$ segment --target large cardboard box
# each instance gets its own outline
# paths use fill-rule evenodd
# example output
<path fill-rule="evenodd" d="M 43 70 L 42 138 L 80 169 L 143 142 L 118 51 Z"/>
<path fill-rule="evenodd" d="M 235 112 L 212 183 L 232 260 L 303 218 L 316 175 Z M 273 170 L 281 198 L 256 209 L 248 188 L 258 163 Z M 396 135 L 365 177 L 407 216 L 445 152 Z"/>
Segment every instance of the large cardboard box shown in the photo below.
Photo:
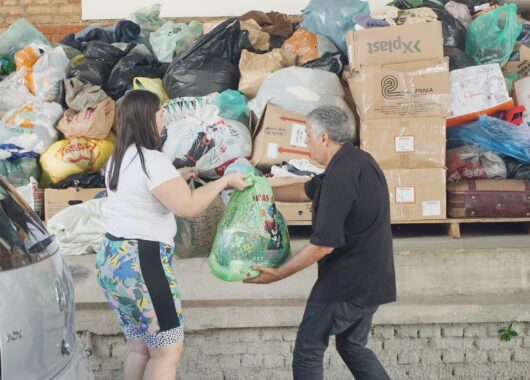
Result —
<path fill-rule="evenodd" d="M 310 154 L 305 143 L 306 134 L 305 127 L 306 120 L 303 115 L 268 104 L 255 132 L 251 162 L 255 166 L 261 169 L 268 169 L 273 165 L 279 164 L 290 159 L 297 159 L 304 158 L 310 160 L 313 164 L 317 164 L 310 159 Z"/>
<path fill-rule="evenodd" d="M 356 31 L 349 31 L 346 36 L 350 66 L 353 70 L 365 65 L 375 65 L 393 63 L 400 63 L 434 59 L 438 59 L 444 57 L 443 48 L 443 39 L 441 22 L 431 22 L 429 23 L 421 23 L 379 28 L 373 28 Z"/>
<path fill-rule="evenodd" d="M 428 220 L 430 219 L 437 220 L 446 218 L 446 174 L 445 169 L 399 169 L 395 170 L 384 170 L 390 194 L 391 214 L 391 222 L 408 221 Z"/>
<path fill-rule="evenodd" d="M 513 92 L 516 104 L 519 106 L 524 106 L 526 110 L 523 113 L 523 118 L 524 122 L 529 123 L 530 121 L 530 77 L 526 77 L 513 83 Z"/>
<path fill-rule="evenodd" d="M 358 111 L 362 120 L 375 119 L 384 119 L 400 117 L 447 117 L 450 113 L 450 95 L 449 66 L 447 57 L 442 59 L 407 63 L 369 66 L 362 67 L 352 73 L 348 82 Z"/>
<path fill-rule="evenodd" d="M 451 89 L 451 115 L 447 120 L 447 127 L 455 126 L 475 120 L 482 114 L 492 115 L 501 110 L 506 110 L 513 107 L 513 102 L 509 95 L 504 77 L 499 64 L 487 64 L 451 71 L 450 75 Z"/>
<path fill-rule="evenodd" d="M 295 224 L 303 222 L 305 224 L 310 223 L 312 219 L 312 202 L 295 202 L 291 203 L 285 202 L 276 202 L 276 206 L 281 213 L 288 224 Z M 282 186 L 297 183 L 304 183 L 311 179 L 310 177 L 301 177 L 299 178 L 269 178 L 269 181 L 272 187 Z"/>
<path fill-rule="evenodd" d="M 101 188 L 95 189 L 83 189 L 69 188 L 67 189 L 45 189 L 44 196 L 44 206 L 45 220 L 47 221 L 60 211 L 67 207 L 74 205 L 79 204 L 105 194 L 106 190 Z"/>
<path fill-rule="evenodd" d="M 361 148 L 371 154 L 383 169 L 408 169 L 445 168 L 446 138 L 445 118 L 395 118 L 397 119 L 368 120 L 361 122 Z"/>

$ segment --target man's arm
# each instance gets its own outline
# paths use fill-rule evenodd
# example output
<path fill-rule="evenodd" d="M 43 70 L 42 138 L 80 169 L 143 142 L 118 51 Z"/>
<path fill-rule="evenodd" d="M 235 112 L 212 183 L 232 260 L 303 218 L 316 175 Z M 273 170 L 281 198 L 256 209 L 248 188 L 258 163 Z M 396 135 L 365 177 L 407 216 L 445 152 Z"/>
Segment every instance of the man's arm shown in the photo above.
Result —
<path fill-rule="evenodd" d="M 307 196 L 305 192 L 304 183 L 295 183 L 295 184 L 273 187 L 272 188 L 275 200 L 275 201 L 280 202 L 309 202 L 311 201 Z"/>
<path fill-rule="evenodd" d="M 253 279 L 244 281 L 245 283 L 266 284 L 280 280 L 293 274 L 311 265 L 319 260 L 326 255 L 333 251 L 334 248 L 317 246 L 309 243 L 288 261 L 278 268 L 266 267 L 258 265 L 253 266 L 254 270 L 261 272 L 259 276 Z"/>

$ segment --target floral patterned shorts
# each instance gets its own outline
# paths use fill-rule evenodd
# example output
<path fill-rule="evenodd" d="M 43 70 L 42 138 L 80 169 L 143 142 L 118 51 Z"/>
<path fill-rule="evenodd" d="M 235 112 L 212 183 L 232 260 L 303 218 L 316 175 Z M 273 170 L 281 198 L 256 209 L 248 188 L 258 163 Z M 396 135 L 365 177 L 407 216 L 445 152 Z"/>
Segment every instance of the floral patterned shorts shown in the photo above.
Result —
<path fill-rule="evenodd" d="M 156 242 L 137 239 L 133 240 L 126 240 L 107 234 L 104 240 L 104 245 L 96 258 L 96 273 L 97 281 L 104 291 L 106 298 L 119 317 L 121 325 L 127 340 L 143 339 L 148 348 L 161 348 L 180 342 L 184 338 L 179 289 L 171 267 L 171 259 L 174 249 L 171 245 Z"/>

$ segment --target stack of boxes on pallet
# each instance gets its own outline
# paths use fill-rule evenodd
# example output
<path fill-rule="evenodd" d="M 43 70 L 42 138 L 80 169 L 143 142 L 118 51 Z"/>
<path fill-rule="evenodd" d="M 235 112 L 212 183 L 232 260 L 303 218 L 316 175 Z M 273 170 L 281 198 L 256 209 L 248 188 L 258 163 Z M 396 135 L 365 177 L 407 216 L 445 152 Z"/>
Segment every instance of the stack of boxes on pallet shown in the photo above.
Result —
<path fill-rule="evenodd" d="M 450 91 L 448 59 L 443 57 L 442 30 L 440 22 L 431 22 L 349 32 L 347 38 L 351 72 L 348 82 L 361 120 L 360 135 L 360 147 L 372 155 L 384 171 L 390 194 L 392 222 L 400 222 L 446 218 L 446 181 L 445 162 L 446 140 L 446 119 L 450 114 Z"/>

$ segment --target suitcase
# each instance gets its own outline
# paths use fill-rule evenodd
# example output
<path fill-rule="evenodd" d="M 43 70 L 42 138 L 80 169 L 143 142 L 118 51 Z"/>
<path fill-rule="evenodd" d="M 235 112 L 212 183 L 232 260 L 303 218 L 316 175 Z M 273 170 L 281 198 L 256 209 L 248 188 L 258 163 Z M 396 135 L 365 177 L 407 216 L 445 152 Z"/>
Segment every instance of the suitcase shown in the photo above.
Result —
<path fill-rule="evenodd" d="M 466 180 L 459 182 L 447 184 L 447 188 L 448 216 L 454 218 L 526 218 L 530 217 L 530 180 L 506 179 L 501 180 L 485 179 L 479 179 L 477 180 Z"/>

